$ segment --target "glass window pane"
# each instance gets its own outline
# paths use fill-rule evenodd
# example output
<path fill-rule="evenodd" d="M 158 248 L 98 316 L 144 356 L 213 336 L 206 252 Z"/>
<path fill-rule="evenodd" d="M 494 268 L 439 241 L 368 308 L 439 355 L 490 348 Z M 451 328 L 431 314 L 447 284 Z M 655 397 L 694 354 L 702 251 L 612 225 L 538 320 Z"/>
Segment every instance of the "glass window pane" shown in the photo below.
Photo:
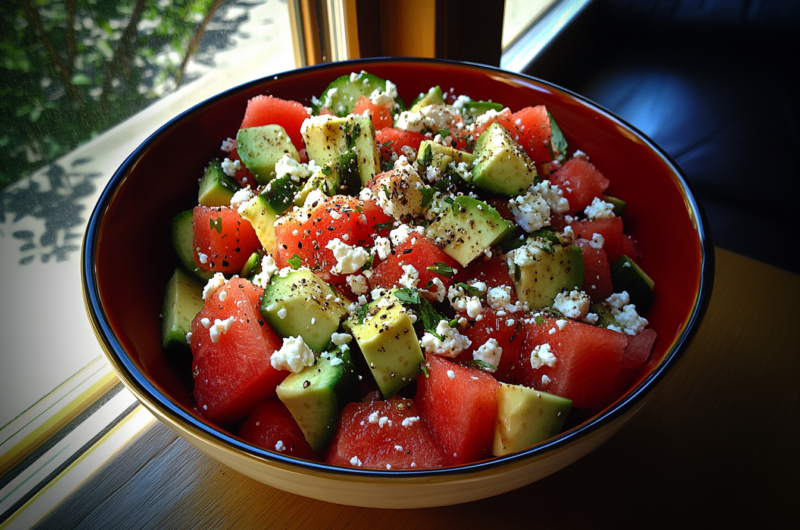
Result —
<path fill-rule="evenodd" d="M 515 40 L 534 22 L 541 17 L 548 8 L 559 0 L 505 0 L 502 42 L 502 47 L 504 50 Z"/>

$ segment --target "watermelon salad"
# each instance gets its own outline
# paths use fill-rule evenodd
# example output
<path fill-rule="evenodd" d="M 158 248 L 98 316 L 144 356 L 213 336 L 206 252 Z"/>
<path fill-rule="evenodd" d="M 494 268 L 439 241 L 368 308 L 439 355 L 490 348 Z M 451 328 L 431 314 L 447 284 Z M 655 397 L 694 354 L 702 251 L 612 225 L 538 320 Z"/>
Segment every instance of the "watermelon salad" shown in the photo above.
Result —
<path fill-rule="evenodd" d="M 606 194 L 614 178 L 592 164 L 589 154 L 569 150 L 566 137 L 543 104 L 514 110 L 434 86 L 406 106 L 393 83 L 362 71 L 335 79 L 322 94 L 302 103 L 264 95 L 251 98 L 235 138 L 221 136 L 221 149 L 200 178 L 197 206 L 174 216 L 172 238 L 178 261 L 164 294 L 163 341 L 166 356 L 190 349 L 195 413 L 255 446 L 295 457 L 345 467 L 396 470 L 460 465 L 521 451 L 550 438 L 604 409 L 629 389 L 646 370 L 656 336 L 645 317 L 653 299 L 654 283 L 641 268 L 636 241 L 624 232 L 624 200 Z"/>

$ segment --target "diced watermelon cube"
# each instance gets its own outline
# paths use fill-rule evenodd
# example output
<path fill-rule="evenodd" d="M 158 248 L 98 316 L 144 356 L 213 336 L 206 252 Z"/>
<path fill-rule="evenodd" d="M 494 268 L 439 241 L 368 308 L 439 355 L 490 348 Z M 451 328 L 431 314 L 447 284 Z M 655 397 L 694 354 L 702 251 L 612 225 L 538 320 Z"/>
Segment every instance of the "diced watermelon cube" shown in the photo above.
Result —
<path fill-rule="evenodd" d="M 305 144 L 300 131 L 303 121 L 309 117 L 309 112 L 300 102 L 285 100 L 267 95 L 258 95 L 248 101 L 244 117 L 240 128 L 247 128 L 266 125 L 278 125 L 282 126 L 291 139 L 293 144 L 298 151 L 305 149 Z"/>
<path fill-rule="evenodd" d="M 404 274 L 403 265 L 414 267 L 419 277 L 418 287 L 422 289 L 429 289 L 435 293 L 436 289 L 432 284 L 434 279 L 439 279 L 447 290 L 453 282 L 453 278 L 428 269 L 428 267 L 437 267 L 436 263 L 443 263 L 447 266 L 456 269 L 460 267 L 459 263 L 443 251 L 431 240 L 424 236 L 413 233 L 406 240 L 392 250 L 392 254 L 389 255 L 374 268 L 374 272 L 369 281 L 371 288 L 380 287 L 386 289 L 400 286 L 399 281 Z M 427 286 L 431 281 L 431 287 Z"/>
<path fill-rule="evenodd" d="M 563 193 L 564 197 L 568 199 L 570 207 L 569 214 L 584 210 L 590 204 L 595 197 L 602 197 L 605 190 L 609 184 L 609 180 L 588 161 L 578 157 L 570 159 L 558 170 L 550 176 L 550 180 L 553 184 L 557 184 Z"/>
<path fill-rule="evenodd" d="M 575 244 L 580 247 L 583 255 L 584 274 L 583 279 L 582 290 L 588 294 L 593 301 L 600 301 L 604 300 L 613 294 L 613 287 L 607 255 L 603 248 L 596 248 L 589 240 L 580 238 L 575 241 Z"/>
<path fill-rule="evenodd" d="M 624 239 L 622 218 L 616 217 L 611 218 L 602 218 L 594 220 L 575 221 L 569 225 L 573 228 L 575 235 L 587 240 L 592 240 L 594 234 L 597 233 L 603 236 L 604 240 L 603 250 L 606 252 L 608 264 L 614 264 L 623 254 L 623 239 Z"/>
<path fill-rule="evenodd" d="M 470 320 L 468 326 L 460 332 L 471 340 L 471 345 L 454 359 L 456 363 L 465 364 L 475 359 L 473 353 L 493 338 L 502 349 L 502 354 L 496 371 L 491 374 L 499 381 L 511 384 L 516 384 L 521 349 L 525 338 L 525 328 L 512 314 L 508 313 L 498 316 L 496 311 L 484 305 L 481 315 L 481 321 Z"/>
<path fill-rule="evenodd" d="M 388 106 L 381 106 L 373 104 L 369 97 L 364 96 L 360 96 L 356 103 L 353 114 L 364 115 L 364 112 L 368 112 L 371 117 L 374 126 L 376 130 L 392 126 L 394 122 L 391 110 Z"/>
<path fill-rule="evenodd" d="M 238 431 L 237 436 L 254 445 L 268 450 L 280 452 L 290 456 L 309 460 L 320 461 L 321 457 L 313 451 L 306 440 L 302 431 L 284 404 L 278 400 L 271 400 L 257 404 Z"/>
<path fill-rule="evenodd" d="M 532 319 L 526 323 L 526 338 L 520 358 L 520 382 L 525 385 L 572 400 L 575 408 L 598 410 L 609 404 L 623 353 L 628 342 L 627 336 L 617 332 L 567 319 L 561 330 L 554 318 Z M 545 364 L 535 369 L 530 362 L 533 349 L 546 344 L 556 359 L 552 367 Z"/>
<path fill-rule="evenodd" d="M 425 140 L 425 136 L 416 132 L 388 127 L 380 129 L 376 129 L 376 141 L 380 151 L 381 160 L 385 162 L 390 161 L 393 153 L 399 156 L 404 155 L 403 147 L 408 147 L 417 152 L 422 141 Z"/>
<path fill-rule="evenodd" d="M 263 290 L 244 279 L 234 277 L 212 292 L 206 298 L 203 309 L 197 314 L 192 323 L 190 344 L 193 357 L 194 396 L 201 414 L 215 424 L 223 426 L 230 425 L 250 413 L 256 404 L 274 396 L 276 387 L 289 372 L 275 370 L 270 363 L 271 354 L 282 346 L 282 341 L 262 318 L 259 309 Z"/>
<path fill-rule="evenodd" d="M 386 401 L 374 401 L 358 403 L 350 403 L 345 406 L 340 416 L 336 432 L 326 454 L 325 463 L 346 467 L 357 467 L 386 470 L 391 469 L 421 469 L 442 467 L 450 463 L 441 447 L 429 431 L 426 421 L 420 416 L 420 412 L 414 401 L 408 399 L 394 398 Z"/>
<path fill-rule="evenodd" d="M 497 380 L 481 370 L 462 366 L 437 355 L 429 354 L 426 361 L 429 376 L 420 376 L 417 380 L 417 390 L 416 401 L 422 415 L 428 422 L 432 432 L 454 464 L 461 464 L 491 457 L 497 411 Z"/>
<path fill-rule="evenodd" d="M 239 272 L 252 253 L 261 248 L 261 244 L 255 231 L 249 221 L 241 217 L 236 210 L 228 207 L 215 207 L 195 206 L 193 213 L 193 249 L 194 259 L 199 268 L 205 271 L 232 273 Z"/>

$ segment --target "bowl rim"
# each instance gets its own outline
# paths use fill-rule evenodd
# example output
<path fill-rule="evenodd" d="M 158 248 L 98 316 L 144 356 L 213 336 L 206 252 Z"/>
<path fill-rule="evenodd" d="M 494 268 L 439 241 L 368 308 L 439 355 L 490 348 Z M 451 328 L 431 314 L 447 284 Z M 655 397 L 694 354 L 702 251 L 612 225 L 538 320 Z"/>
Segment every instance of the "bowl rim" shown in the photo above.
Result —
<path fill-rule="evenodd" d="M 353 479 L 436 479 L 457 478 L 516 465 L 554 453 L 623 416 L 639 404 L 651 388 L 663 379 L 681 357 L 693 338 L 709 304 L 714 282 L 714 250 L 705 213 L 680 167 L 657 145 L 639 130 L 609 110 L 585 97 L 546 81 L 526 74 L 506 71 L 496 67 L 468 62 L 423 58 L 387 57 L 358 59 L 306 67 L 267 76 L 236 86 L 200 102 L 171 119 L 153 133 L 128 156 L 111 177 L 94 207 L 88 222 L 81 253 L 81 277 L 85 307 L 96 336 L 113 369 L 124 384 L 146 407 L 181 430 L 201 438 L 208 437 L 214 445 L 237 451 L 268 464 L 299 472 L 313 472 L 328 476 Z M 604 410 L 566 432 L 519 452 L 457 466 L 431 469 L 383 471 L 374 469 L 348 468 L 295 458 L 254 446 L 191 414 L 172 398 L 159 390 L 128 356 L 112 329 L 101 301 L 94 263 L 105 214 L 117 191 L 137 164 L 164 132 L 209 106 L 232 95 L 269 82 L 347 66 L 360 70 L 377 63 L 437 64 L 453 68 L 465 68 L 483 74 L 520 79 L 569 96 L 590 107 L 630 131 L 660 157 L 671 172 L 695 225 L 700 245 L 700 281 L 693 305 L 679 336 L 675 338 L 659 365 L 632 389 Z"/>

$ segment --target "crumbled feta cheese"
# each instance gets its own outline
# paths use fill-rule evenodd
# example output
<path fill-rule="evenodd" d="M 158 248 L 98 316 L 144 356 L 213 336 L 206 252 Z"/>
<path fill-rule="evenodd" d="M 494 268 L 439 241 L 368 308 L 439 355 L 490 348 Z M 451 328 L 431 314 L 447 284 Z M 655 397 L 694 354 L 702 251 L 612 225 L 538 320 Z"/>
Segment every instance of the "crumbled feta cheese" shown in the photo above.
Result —
<path fill-rule="evenodd" d="M 353 275 L 347 276 L 346 280 L 348 285 L 353 293 L 358 296 L 369 292 L 369 287 L 368 283 L 366 279 L 363 275 L 359 274 L 357 275 Z"/>
<path fill-rule="evenodd" d="M 224 152 L 229 153 L 233 151 L 235 149 L 236 145 L 236 140 L 232 138 L 228 137 L 222 143 L 220 149 Z"/>
<path fill-rule="evenodd" d="M 598 314 L 589 312 L 583 319 L 583 321 L 589 324 L 594 325 L 599 321 L 599 316 Z"/>
<path fill-rule="evenodd" d="M 207 329 L 211 326 L 211 323 L 209 319 L 204 317 L 200 321 L 203 326 Z"/>
<path fill-rule="evenodd" d="M 339 357 L 334 357 L 330 358 L 330 365 L 333 366 L 337 366 L 343 363 L 342 359 Z"/>
<path fill-rule="evenodd" d="M 225 284 L 226 280 L 222 273 L 216 272 L 213 277 L 209 279 L 203 290 L 202 297 L 203 300 L 207 299 L 207 297 L 211 295 L 220 287 Z"/>
<path fill-rule="evenodd" d="M 391 422 L 387 416 L 383 416 L 379 418 L 378 422 L 379 428 L 382 428 L 387 425 L 387 424 L 391 426 Z"/>
<path fill-rule="evenodd" d="M 242 167 L 240 160 L 230 160 L 229 158 L 225 158 L 221 164 L 224 173 L 230 177 L 234 177 L 237 171 L 239 171 Z"/>
<path fill-rule="evenodd" d="M 533 369 L 538 369 L 545 365 L 550 367 L 554 366 L 557 360 L 549 344 L 546 343 L 535 347 L 532 351 L 530 359 L 531 365 Z"/>
<path fill-rule="evenodd" d="M 493 310 L 498 310 L 505 309 L 510 305 L 511 299 L 511 290 L 510 286 L 498 286 L 490 289 L 487 293 L 487 301 Z"/>
<path fill-rule="evenodd" d="M 376 236 L 375 239 L 375 243 L 371 251 L 373 253 L 378 255 L 381 260 L 386 259 L 391 252 L 391 246 L 390 239 L 382 236 Z"/>
<path fill-rule="evenodd" d="M 497 339 L 491 338 L 486 342 L 473 352 L 473 359 L 486 363 L 495 367 L 499 366 L 503 349 L 498 344 Z M 489 369 L 486 371 L 494 372 L 496 368 L 494 369 Z"/>
<path fill-rule="evenodd" d="M 281 440 L 280 440 L 276 443 L 275 448 L 275 450 L 278 452 L 283 452 L 286 450 L 286 446 L 285 446 L 283 441 Z"/>
<path fill-rule="evenodd" d="M 277 370 L 286 370 L 295 373 L 301 372 L 305 367 L 313 365 L 315 360 L 314 352 L 308 347 L 301 336 L 293 337 L 284 338 L 281 348 L 272 354 L 270 362 L 273 368 Z"/>
<path fill-rule="evenodd" d="M 186 342 L 187 344 L 191 345 L 191 339 L 193 335 L 194 334 L 190 331 L 188 331 L 185 336 Z"/>
<path fill-rule="evenodd" d="M 308 165 L 306 165 L 296 160 L 288 154 L 284 154 L 284 156 L 276 162 L 274 169 L 276 174 L 275 179 L 280 178 L 289 174 L 296 183 L 301 179 L 305 179 L 311 176 L 312 172 L 316 165 L 312 160 Z"/>
<path fill-rule="evenodd" d="M 466 303 L 466 312 L 470 318 L 476 318 L 481 314 L 482 310 L 482 305 L 480 299 L 477 297 L 470 297 Z"/>
<path fill-rule="evenodd" d="M 401 244 L 411 235 L 412 229 L 408 225 L 404 224 L 400 224 L 398 227 L 390 231 L 389 237 L 392 243 L 395 247 Z"/>
<path fill-rule="evenodd" d="M 436 300 L 436 301 L 441 302 L 446 298 L 447 291 L 442 281 L 439 278 L 435 277 L 431 280 L 432 286 L 426 292 L 432 293 Z"/>
<path fill-rule="evenodd" d="M 393 105 L 398 95 L 397 89 L 395 84 L 387 80 L 384 92 L 377 88 L 370 94 L 369 98 L 374 105 L 381 106 Z"/>
<path fill-rule="evenodd" d="M 220 338 L 223 333 L 227 332 L 235 321 L 235 317 L 230 317 L 224 320 L 215 319 L 214 324 L 209 328 L 210 336 L 212 343 L 218 343 Z"/>
<path fill-rule="evenodd" d="M 530 193 L 523 194 L 509 201 L 509 208 L 520 226 L 529 233 L 540 229 L 550 223 L 550 208 L 544 198 L 537 192 Z"/>
<path fill-rule="evenodd" d="M 420 416 L 414 416 L 412 417 L 408 417 L 404 418 L 401 424 L 401 425 L 405 427 L 409 427 L 415 423 L 416 422 L 420 420 Z"/>
<path fill-rule="evenodd" d="M 543 386 L 547 386 L 551 381 L 551 379 L 546 375 L 542 375 L 541 381 L 542 385 Z"/>
<path fill-rule="evenodd" d="M 560 213 L 566 213 L 569 209 L 569 203 L 567 199 L 563 197 L 563 193 L 557 184 L 551 184 L 550 180 L 543 180 L 543 181 L 530 187 L 530 191 L 534 193 L 538 193 L 545 201 L 549 207 L 551 212 Z"/>
<path fill-rule="evenodd" d="M 615 217 L 613 210 L 614 208 L 613 204 L 606 202 L 596 196 L 590 205 L 584 209 L 584 213 L 588 219 L 592 220 L 604 218 L 610 218 Z"/>
<path fill-rule="evenodd" d="M 612 309 L 621 309 L 626 305 L 630 304 L 630 298 L 628 292 L 624 291 L 620 293 L 614 293 L 604 301 Z"/>
<path fill-rule="evenodd" d="M 351 334 L 345 333 L 341 333 L 335 332 L 331 335 L 331 339 L 334 344 L 338 346 L 344 344 L 349 344 L 353 338 Z"/>
<path fill-rule="evenodd" d="M 220 291 L 218 297 L 221 302 L 224 302 L 227 298 L 228 296 L 227 291 L 225 291 L 224 289 Z"/>
<path fill-rule="evenodd" d="M 313 208 L 315 205 L 324 201 L 326 197 L 322 190 L 315 188 L 309 192 L 305 199 L 303 207 L 307 209 L 309 208 Z"/>
<path fill-rule="evenodd" d="M 369 257 L 369 253 L 364 248 L 360 247 L 347 245 L 338 238 L 335 238 L 327 243 L 326 248 L 331 250 L 338 263 L 330 270 L 335 274 L 350 274 L 359 270 L 367 261 Z"/>
<path fill-rule="evenodd" d="M 203 253 L 199 253 L 198 251 L 198 257 L 201 264 L 205 264 L 208 263 L 208 255 Z"/>
<path fill-rule="evenodd" d="M 612 310 L 612 313 L 625 334 L 630 335 L 636 335 L 645 329 L 649 322 L 645 319 L 639 316 L 635 308 L 635 305 L 629 304 L 624 306 L 621 310 Z"/>
<path fill-rule="evenodd" d="M 230 203 L 231 208 L 236 209 L 240 214 L 247 207 L 240 209 L 243 204 L 248 204 L 256 196 L 249 187 L 245 187 L 236 191 L 231 198 Z"/>
<path fill-rule="evenodd" d="M 404 111 L 396 118 L 395 128 L 401 129 L 414 132 L 419 132 L 426 128 L 430 128 L 437 131 L 443 128 L 449 128 L 459 115 L 458 110 L 446 105 L 429 105 L 416 112 Z"/>
<path fill-rule="evenodd" d="M 419 281 L 419 274 L 415 267 L 411 265 L 403 264 L 401 267 L 403 271 L 403 275 L 401 277 L 398 281 L 402 286 L 412 289 L 416 287 Z"/>
<path fill-rule="evenodd" d="M 597 249 L 603 248 L 605 242 L 605 238 L 601 234 L 597 233 L 593 233 L 592 239 L 589 243 L 590 246 Z"/>
<path fill-rule="evenodd" d="M 452 370 L 447 370 L 447 375 L 450 379 L 454 379 L 455 377 L 455 372 Z"/>
<path fill-rule="evenodd" d="M 447 320 L 441 320 L 438 324 L 435 331 L 442 338 L 441 340 L 427 331 L 420 341 L 420 346 L 424 349 L 426 353 L 434 353 L 452 358 L 457 356 L 460 352 L 467 348 L 472 344 L 470 339 L 458 332 L 458 330 L 451 328 Z"/>
<path fill-rule="evenodd" d="M 353 466 L 361 467 L 362 466 L 362 462 L 361 461 L 357 456 L 353 456 L 350 461 L 350 464 Z"/>
<path fill-rule="evenodd" d="M 568 322 L 567 320 L 563 319 L 557 319 L 556 322 L 557 327 L 562 331 Z"/>
<path fill-rule="evenodd" d="M 282 319 L 285 319 L 288 313 L 287 312 L 286 308 L 281 308 L 277 313 L 278 317 Z"/>
<path fill-rule="evenodd" d="M 569 292 L 563 291 L 556 296 L 553 307 L 569 318 L 578 319 L 584 318 L 588 313 L 591 301 L 589 295 L 582 291 L 574 290 Z"/>

